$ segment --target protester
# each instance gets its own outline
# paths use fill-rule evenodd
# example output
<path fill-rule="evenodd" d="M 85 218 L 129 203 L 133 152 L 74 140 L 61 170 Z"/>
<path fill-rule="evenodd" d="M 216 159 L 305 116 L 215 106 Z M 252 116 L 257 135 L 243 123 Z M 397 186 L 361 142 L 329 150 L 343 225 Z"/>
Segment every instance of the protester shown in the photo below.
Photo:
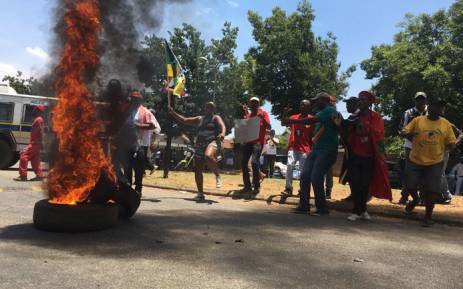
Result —
<path fill-rule="evenodd" d="M 271 130 L 263 149 L 262 154 L 264 157 L 264 170 L 263 170 L 265 173 L 267 178 L 271 178 L 273 177 L 275 164 L 277 153 L 277 145 L 279 144 L 279 140 L 275 136 L 275 130 Z"/>
<path fill-rule="evenodd" d="M 134 119 L 137 130 L 137 138 L 138 142 L 137 157 L 132 163 L 132 165 L 127 174 L 130 184 L 132 179 L 132 168 L 135 173 L 135 181 L 136 191 L 142 194 L 142 182 L 145 170 L 148 167 L 153 173 L 154 169 L 154 166 L 148 158 L 149 149 L 151 145 L 151 141 L 153 133 L 159 134 L 161 130 L 160 126 L 152 112 L 147 108 L 140 104 L 140 105 Z M 132 97 L 142 101 L 142 95 L 137 91 L 132 92 Z"/>
<path fill-rule="evenodd" d="M 345 130 L 341 130 L 341 139 L 344 150 L 343 165 L 342 163 L 341 173 L 339 181 L 341 184 L 345 185 L 349 182 L 350 192 L 351 192 L 349 196 L 343 199 L 343 201 L 352 201 L 352 188 L 350 179 L 349 174 L 348 166 L 351 153 L 351 149 L 349 145 L 347 134 L 347 129 L 343 129 Z M 354 122 L 358 120 L 358 115 L 360 111 L 359 108 L 359 99 L 354 96 L 346 99 L 346 107 L 347 111 L 350 115 L 344 122 L 344 126 L 348 126 L 350 122 Z"/>
<path fill-rule="evenodd" d="M 326 202 L 326 198 L 324 184 L 324 179 L 327 172 L 335 163 L 337 158 L 339 141 L 338 136 L 338 131 L 334 124 L 333 119 L 338 113 L 334 107 L 330 103 L 330 97 L 327 93 L 323 92 L 318 94 L 312 100 L 319 112 L 314 116 L 308 116 L 304 118 L 296 119 L 287 118 L 283 121 L 288 124 L 316 124 L 315 135 L 313 141 L 314 144 L 312 150 L 308 156 L 301 173 L 300 192 L 300 198 L 299 205 L 295 210 L 296 213 L 308 214 L 310 211 L 310 204 L 309 200 L 310 192 L 310 184 L 314 187 L 316 211 L 314 215 L 328 215 L 329 211 Z"/>
<path fill-rule="evenodd" d="M 146 164 L 148 141 L 150 141 L 150 132 L 156 128 L 156 124 L 154 116 L 142 105 L 143 97 L 139 91 L 135 90 L 130 93 L 130 105 L 127 111 L 127 119 L 121 130 L 120 139 L 120 143 L 122 144 L 120 153 L 124 155 L 122 157 L 123 161 L 122 165 L 124 172 L 124 179 L 131 187 L 133 182 L 133 175 L 135 178 L 135 190 L 141 194 L 142 192 L 142 182 Z"/>
<path fill-rule="evenodd" d="M 42 116 L 45 110 L 45 107 L 41 105 L 34 107 L 34 119 L 32 125 L 30 137 L 30 142 L 28 146 L 22 151 L 20 155 L 19 170 L 19 177 L 13 180 L 20 181 L 27 181 L 27 169 L 29 161 L 31 162 L 32 168 L 36 175 L 37 176 L 29 181 L 43 181 L 43 175 L 41 162 L 40 155 L 42 146 L 42 142 L 44 135 L 44 121 Z"/>
<path fill-rule="evenodd" d="M 243 107 L 245 118 L 260 117 L 260 130 L 258 139 L 244 144 L 243 148 L 242 165 L 243 183 L 244 187 L 241 193 L 250 193 L 254 188 L 254 194 L 258 194 L 260 191 L 260 165 L 259 161 L 265 140 L 267 130 L 271 128 L 269 114 L 260 108 L 260 99 L 256 97 L 250 98 L 249 107 L 245 105 Z M 248 163 L 251 158 L 253 177 L 251 186 Z"/>
<path fill-rule="evenodd" d="M 374 93 L 363 91 L 359 93 L 358 102 L 359 113 L 355 121 L 348 121 L 346 126 L 347 130 L 347 141 L 350 151 L 348 166 L 352 198 L 354 205 L 352 215 L 348 217 L 348 220 L 355 221 L 362 219 L 367 220 L 371 219 L 367 210 L 367 203 L 371 193 L 378 193 L 380 189 L 376 187 L 375 178 L 375 168 L 382 166 L 378 162 L 384 161 L 377 157 L 379 154 L 379 146 L 382 142 L 384 138 L 384 122 L 381 116 L 376 112 L 371 109 L 376 100 Z M 384 186 L 388 187 L 387 174 Z M 390 186 L 388 189 L 389 193 L 387 197 L 391 199 Z M 337 120 L 338 125 L 342 124 Z"/>
<path fill-rule="evenodd" d="M 417 117 L 426 115 L 426 103 L 427 97 L 426 93 L 422 92 L 417 92 L 415 95 L 415 106 L 405 112 L 402 119 L 400 124 L 399 131 L 403 130 L 413 119 Z M 401 195 L 401 199 L 399 200 L 399 204 L 405 205 L 408 201 L 409 194 L 405 188 L 405 184 L 403 184 Z M 408 161 L 409 155 L 412 148 L 412 142 L 406 138 L 405 140 L 404 148 L 406 161 Z"/>
<path fill-rule="evenodd" d="M 450 174 L 455 180 L 455 186 L 454 195 L 460 196 L 461 194 L 462 196 L 463 182 L 463 157 L 461 157 L 460 160 L 460 162 L 456 165 L 455 166 L 450 173 Z"/>
<path fill-rule="evenodd" d="M 442 110 L 446 103 L 442 100 L 428 97 L 428 115 L 415 118 L 402 130 L 402 136 L 413 142 L 409 160 L 406 170 L 406 187 L 413 199 L 406 207 L 406 214 L 412 213 L 415 207 L 419 202 L 419 198 L 417 192 L 419 187 L 425 202 L 426 210 L 423 226 L 433 226 L 432 215 L 436 197 L 441 189 L 441 181 L 436 181 L 441 179 L 442 168 L 444 163 L 444 155 L 446 149 L 452 150 L 455 148 L 456 138 L 451 125 L 445 118 L 441 117 Z"/>
<path fill-rule="evenodd" d="M 293 170 L 297 163 L 299 163 L 299 168 L 302 169 L 304 165 L 308 153 L 310 153 L 312 146 L 312 140 L 314 128 L 314 125 L 296 124 L 297 123 L 289 124 L 283 120 L 282 124 L 285 126 L 290 125 L 291 132 L 288 144 L 288 157 L 286 179 L 285 193 L 291 195 L 293 192 Z M 311 114 L 311 104 L 309 100 L 302 100 L 300 104 L 300 114 L 293 115 L 288 119 L 304 119 L 312 116 Z M 288 117 L 288 110 L 285 109 L 284 118 Z"/>
<path fill-rule="evenodd" d="M 212 101 L 205 104 L 203 116 L 190 117 L 186 117 L 176 113 L 172 107 L 168 108 L 170 114 L 178 121 L 186 125 L 196 126 L 197 130 L 197 137 L 195 143 L 195 158 L 194 162 L 195 166 L 195 179 L 198 191 L 195 201 L 201 202 L 205 200 L 203 188 L 203 172 L 206 164 L 216 177 L 216 187 L 221 189 L 222 183 L 220 173 L 217 163 L 217 156 L 218 142 L 223 142 L 226 132 L 226 127 L 221 117 L 216 114 L 216 106 Z"/>

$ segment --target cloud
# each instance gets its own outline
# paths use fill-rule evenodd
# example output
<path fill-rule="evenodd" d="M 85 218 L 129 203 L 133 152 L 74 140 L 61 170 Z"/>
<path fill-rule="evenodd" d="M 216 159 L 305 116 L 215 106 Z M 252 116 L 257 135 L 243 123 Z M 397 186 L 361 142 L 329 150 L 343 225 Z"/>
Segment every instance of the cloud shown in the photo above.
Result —
<path fill-rule="evenodd" d="M 228 4 L 230 6 L 234 8 L 235 8 L 239 7 L 239 3 L 235 1 L 231 0 L 225 0 Z"/>
<path fill-rule="evenodd" d="M 27 47 L 26 50 L 29 54 L 36 56 L 44 60 L 48 60 L 50 58 L 48 54 L 42 48 L 38 47 L 33 48 L 29 47 Z"/>
<path fill-rule="evenodd" d="M 0 62 L 0 83 L 4 76 L 9 75 L 16 75 L 16 74 L 18 70 L 14 65 L 9 64 Z"/>

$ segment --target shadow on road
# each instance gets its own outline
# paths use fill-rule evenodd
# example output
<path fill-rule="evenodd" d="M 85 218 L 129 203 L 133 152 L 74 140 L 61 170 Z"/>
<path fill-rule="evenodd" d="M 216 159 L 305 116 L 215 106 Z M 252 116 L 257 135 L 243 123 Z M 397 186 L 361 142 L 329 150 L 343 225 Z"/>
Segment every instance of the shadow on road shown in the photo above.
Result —
<path fill-rule="evenodd" d="M 222 273 L 230 271 L 230 278 L 236 277 L 255 280 L 256 276 L 269 287 L 291 288 L 293 280 L 301 278 L 301 271 L 312 270 L 314 282 L 325 282 L 326 288 L 337 279 L 330 280 L 327 276 L 335 276 L 349 280 L 345 287 L 354 288 L 359 279 L 368 282 L 368 288 L 382 288 L 383 284 L 367 275 L 365 271 L 353 269 L 351 256 L 346 256 L 345 252 L 330 254 L 328 259 L 322 252 L 334 252 L 345 242 L 368 242 L 368 254 L 375 254 L 375 250 L 387 255 L 394 256 L 397 252 L 395 247 L 408 242 L 423 245 L 423 242 L 437 242 L 442 246 L 461 244 L 459 239 L 442 241 L 442 226 L 424 231 L 417 223 L 411 222 L 405 223 L 394 220 L 381 219 L 371 223 L 364 222 L 352 225 L 339 217 L 318 218 L 271 211 L 252 212 L 213 210 L 192 211 L 184 210 L 162 211 L 151 210 L 137 215 L 131 221 L 120 221 L 119 225 L 111 230 L 82 234 L 69 234 L 49 233 L 36 230 L 31 223 L 10 226 L 0 229 L 0 241 L 5 242 L 13 242 L 15 246 L 34 246 L 45 256 L 58 252 L 65 252 L 81 256 L 91 256 L 113 258 L 134 258 L 152 260 L 163 258 L 175 261 L 194 264 L 200 260 L 209 259 L 218 262 L 212 267 Z M 325 241 L 310 241 L 315 234 L 322 236 Z M 285 271 L 285 276 L 276 277 L 275 272 Z M 430 249 L 429 254 L 441 254 Z M 421 248 L 407 249 L 407 253 Z M 301 240 L 308 242 L 301 246 Z M 292 270 L 288 270 L 287 266 L 291 266 Z M 367 240 L 382 240 L 376 242 Z"/>

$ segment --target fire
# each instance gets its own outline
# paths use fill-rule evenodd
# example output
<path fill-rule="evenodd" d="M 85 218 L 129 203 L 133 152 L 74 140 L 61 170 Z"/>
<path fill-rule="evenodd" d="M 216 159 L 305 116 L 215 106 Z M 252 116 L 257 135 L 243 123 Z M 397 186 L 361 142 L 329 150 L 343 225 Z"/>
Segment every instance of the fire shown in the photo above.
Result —
<path fill-rule="evenodd" d="M 66 39 L 61 60 L 57 68 L 59 76 L 55 84 L 58 103 L 53 112 L 53 129 L 57 136 L 58 146 L 57 158 L 49 175 L 49 188 L 51 203 L 73 205 L 84 202 L 98 181 L 102 172 L 105 171 L 115 179 L 110 160 L 105 154 L 98 137 L 101 123 L 96 117 L 96 107 L 91 98 L 91 93 L 87 85 L 90 78 L 95 74 L 99 61 L 97 50 L 98 46 L 98 37 L 100 30 L 100 13 L 98 0 L 76 0 L 68 8 L 65 14 L 65 31 Z"/>

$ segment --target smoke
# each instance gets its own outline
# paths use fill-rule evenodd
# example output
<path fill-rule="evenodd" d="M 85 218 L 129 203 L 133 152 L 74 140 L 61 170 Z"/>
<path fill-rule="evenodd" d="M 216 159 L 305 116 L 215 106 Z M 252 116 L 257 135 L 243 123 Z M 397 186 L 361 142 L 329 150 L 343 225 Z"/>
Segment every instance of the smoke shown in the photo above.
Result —
<path fill-rule="evenodd" d="M 191 2 L 188 0 L 99 0 L 101 17 L 100 19 L 101 29 L 99 54 L 100 56 L 100 65 L 98 70 L 94 76 L 93 86 L 98 90 L 103 88 L 109 80 L 115 78 L 120 80 L 125 86 L 129 86 L 140 89 L 142 84 L 138 76 L 144 74 L 140 69 L 149 69 L 141 55 L 141 42 L 146 34 L 157 32 L 161 26 L 164 18 L 169 14 L 168 8 L 170 4 L 179 4 Z M 63 28 L 64 28 L 63 16 L 67 6 L 72 4 L 77 0 L 58 0 L 56 5 L 55 16 L 56 20 L 54 45 L 55 49 L 54 55 L 61 55 L 60 51 L 65 40 Z"/>

